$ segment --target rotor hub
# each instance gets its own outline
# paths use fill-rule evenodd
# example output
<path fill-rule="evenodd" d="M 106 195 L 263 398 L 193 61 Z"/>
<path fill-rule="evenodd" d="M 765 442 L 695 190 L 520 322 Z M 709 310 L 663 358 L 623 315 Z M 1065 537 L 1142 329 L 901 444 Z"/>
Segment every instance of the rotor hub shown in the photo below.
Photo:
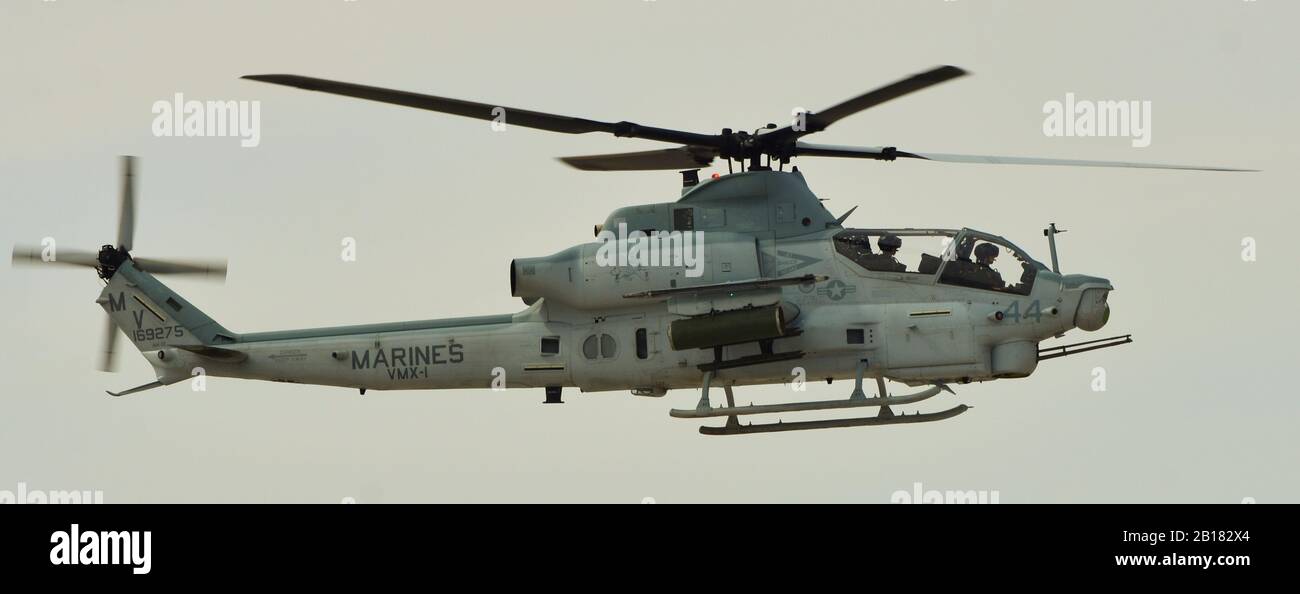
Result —
<path fill-rule="evenodd" d="M 119 267 L 126 261 L 130 259 L 130 255 L 126 250 L 118 248 L 110 244 L 106 244 L 101 247 L 97 258 L 99 263 L 97 270 L 100 277 L 105 280 L 110 280 Z"/>

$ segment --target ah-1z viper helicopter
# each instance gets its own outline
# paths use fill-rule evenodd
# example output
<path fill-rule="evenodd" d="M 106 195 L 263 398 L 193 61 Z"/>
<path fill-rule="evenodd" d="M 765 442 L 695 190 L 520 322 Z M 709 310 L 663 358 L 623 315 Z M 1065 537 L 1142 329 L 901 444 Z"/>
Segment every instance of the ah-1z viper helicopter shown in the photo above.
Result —
<path fill-rule="evenodd" d="M 701 426 L 701 434 L 717 435 L 921 422 L 950 418 L 967 410 L 966 404 L 932 413 L 894 414 L 891 407 L 920 401 L 950 390 L 949 384 L 1029 376 L 1041 360 L 1127 343 L 1128 335 L 1043 349 L 1039 342 L 1077 328 L 1092 332 L 1107 324 L 1111 283 L 1103 278 L 1058 272 L 1054 224 L 1046 231 L 1053 256 L 1050 269 L 1004 238 L 970 229 L 848 229 L 818 201 L 797 169 L 783 171 L 792 158 L 810 156 L 978 163 L 1227 170 L 1207 167 L 906 152 L 892 147 L 817 146 L 800 140 L 856 112 L 966 74 L 962 69 L 946 65 L 904 79 L 818 112 L 804 114 L 788 127 L 700 134 L 623 122 L 611 123 L 293 75 L 256 75 L 247 79 L 488 120 L 505 115 L 510 125 L 573 134 L 596 132 L 679 144 L 663 150 L 563 158 L 580 170 L 683 170 L 683 194 L 673 202 L 619 208 L 596 228 L 598 239 L 546 257 L 514 259 L 509 268 L 510 288 L 528 307 L 514 314 L 256 333 L 236 333 L 222 326 L 154 277 L 170 273 L 225 273 L 223 264 L 144 259 L 132 255 L 134 208 L 132 161 L 126 157 L 117 244 L 92 252 L 60 252 L 54 262 L 95 267 L 106 285 L 97 301 L 110 316 L 103 368 L 110 368 L 116 325 L 153 365 L 157 380 L 115 395 L 119 396 L 180 382 L 201 366 L 208 375 L 379 390 L 471 388 L 544 388 L 546 403 L 559 403 L 564 386 L 587 391 L 627 390 L 642 396 L 661 396 L 671 389 L 701 387 L 698 406 L 670 411 L 678 418 L 726 417 L 723 427 Z M 737 407 L 732 386 L 790 382 L 797 371 L 809 379 L 854 379 L 854 390 L 847 399 Z M 846 409 L 878 406 L 877 416 L 741 425 L 743 415 Z M 739 162 L 742 170 L 700 183 L 696 171 L 719 158 Z M 908 395 L 888 395 L 885 378 L 925 389 Z M 18 247 L 14 261 L 40 262 L 39 249 Z M 713 407 L 709 389 L 722 386 L 727 406 Z M 875 379 L 879 392 L 871 398 L 862 390 L 865 378 Z"/>

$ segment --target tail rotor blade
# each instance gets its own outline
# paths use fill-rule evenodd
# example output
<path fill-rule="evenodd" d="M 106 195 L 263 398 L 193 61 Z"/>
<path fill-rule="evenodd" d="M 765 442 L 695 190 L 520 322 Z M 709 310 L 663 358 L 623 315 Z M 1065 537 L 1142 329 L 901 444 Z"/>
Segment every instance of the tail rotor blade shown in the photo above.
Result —
<path fill-rule="evenodd" d="M 73 249 L 54 249 L 50 254 L 50 260 L 45 257 L 45 248 L 39 246 L 23 245 L 14 245 L 12 253 L 12 264 L 17 265 L 29 265 L 52 264 L 70 265 L 92 267 L 98 267 L 98 253 L 89 251 Z"/>
<path fill-rule="evenodd" d="M 179 274 L 213 276 L 224 280 L 227 270 L 227 265 L 225 261 L 179 260 L 168 260 L 148 258 L 133 258 L 136 267 L 153 274 Z"/>
<path fill-rule="evenodd" d="M 103 371 L 112 372 L 115 368 L 115 347 L 117 340 L 118 332 L 111 318 L 105 316 L 106 323 L 98 365 L 98 370 Z"/>
<path fill-rule="evenodd" d="M 122 165 L 122 184 L 121 189 L 117 248 L 128 251 L 133 247 L 133 238 L 135 222 L 134 162 L 136 157 L 124 155 L 121 159 Z"/>

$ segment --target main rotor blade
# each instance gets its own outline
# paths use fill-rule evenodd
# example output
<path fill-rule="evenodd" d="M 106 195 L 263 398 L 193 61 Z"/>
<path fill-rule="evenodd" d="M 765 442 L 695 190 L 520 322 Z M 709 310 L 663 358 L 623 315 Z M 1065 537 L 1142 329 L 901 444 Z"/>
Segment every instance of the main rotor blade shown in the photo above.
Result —
<path fill-rule="evenodd" d="M 122 184 L 121 188 L 117 247 L 121 250 L 130 251 L 133 246 L 133 238 L 135 222 L 134 162 L 135 158 L 131 156 L 123 156 L 121 160 L 122 166 Z"/>
<path fill-rule="evenodd" d="M 832 107 L 809 115 L 810 121 L 819 123 L 823 128 L 845 117 L 894 99 L 967 74 L 966 70 L 950 65 L 944 65 L 906 78 L 843 102 Z"/>
<path fill-rule="evenodd" d="M 152 274 L 192 274 L 218 276 L 224 280 L 227 270 L 227 264 L 222 261 L 176 260 L 168 260 L 131 257 L 136 267 Z"/>
<path fill-rule="evenodd" d="M 662 170 L 677 170 L 701 168 L 709 166 L 717 155 L 717 150 L 708 147 L 692 146 L 684 146 L 667 149 L 624 153 L 563 157 L 559 160 L 577 169 L 591 171 Z"/>
<path fill-rule="evenodd" d="M 106 324 L 104 330 L 101 349 L 97 368 L 101 371 L 114 371 L 115 365 L 115 347 L 117 340 L 118 332 L 116 327 L 111 318 L 105 315 Z"/>
<path fill-rule="evenodd" d="M 820 145 L 797 142 L 794 155 L 801 156 L 844 157 L 883 160 L 892 160 L 896 158 L 918 159 L 939 162 L 990 164 L 1037 165 L 1157 169 L 1241 172 L 1251 172 L 1259 170 L 1229 168 L 1217 166 L 1201 166 L 1115 161 L 1082 160 L 1029 157 L 929 153 L 908 152 L 896 150 L 889 147 L 860 147 L 829 145 Z"/>
<path fill-rule="evenodd" d="M 791 125 L 763 136 L 774 136 L 782 141 L 821 131 L 843 118 L 894 99 L 941 83 L 968 74 L 965 70 L 954 66 L 946 65 L 922 72 L 868 92 L 821 111 L 807 113 L 804 130 L 794 130 Z"/>
<path fill-rule="evenodd" d="M 1091 167 L 1134 168 L 1234 172 L 1256 172 L 1259 170 L 1232 168 L 1216 166 L 1187 165 L 1116 161 L 1082 160 L 1026 157 L 952 154 L 899 152 L 899 157 L 920 159 L 939 162 L 999 164 L 1040 165 Z"/>
<path fill-rule="evenodd" d="M 245 75 L 244 79 L 405 106 L 490 121 L 501 121 L 506 124 L 570 134 L 602 132 L 621 137 L 642 138 L 667 142 L 713 146 L 720 145 L 721 139 L 717 136 L 644 126 L 629 122 L 612 123 L 490 104 L 309 77 L 289 74 Z"/>
<path fill-rule="evenodd" d="M 43 258 L 45 248 L 39 246 L 25 245 L 14 245 L 12 252 L 12 264 L 19 265 L 57 264 L 93 267 L 98 267 L 98 253 L 84 250 L 70 249 L 55 249 L 52 254 L 53 259 L 48 261 Z"/>

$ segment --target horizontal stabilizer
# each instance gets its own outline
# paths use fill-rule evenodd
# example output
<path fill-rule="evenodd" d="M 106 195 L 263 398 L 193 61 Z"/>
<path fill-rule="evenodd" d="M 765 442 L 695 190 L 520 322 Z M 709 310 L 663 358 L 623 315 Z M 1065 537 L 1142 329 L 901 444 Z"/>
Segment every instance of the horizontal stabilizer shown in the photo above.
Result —
<path fill-rule="evenodd" d="M 241 362 L 247 359 L 247 354 L 243 352 L 229 349 L 204 345 L 174 345 L 179 349 L 193 353 L 202 357 L 222 362 L 235 363 Z"/>

